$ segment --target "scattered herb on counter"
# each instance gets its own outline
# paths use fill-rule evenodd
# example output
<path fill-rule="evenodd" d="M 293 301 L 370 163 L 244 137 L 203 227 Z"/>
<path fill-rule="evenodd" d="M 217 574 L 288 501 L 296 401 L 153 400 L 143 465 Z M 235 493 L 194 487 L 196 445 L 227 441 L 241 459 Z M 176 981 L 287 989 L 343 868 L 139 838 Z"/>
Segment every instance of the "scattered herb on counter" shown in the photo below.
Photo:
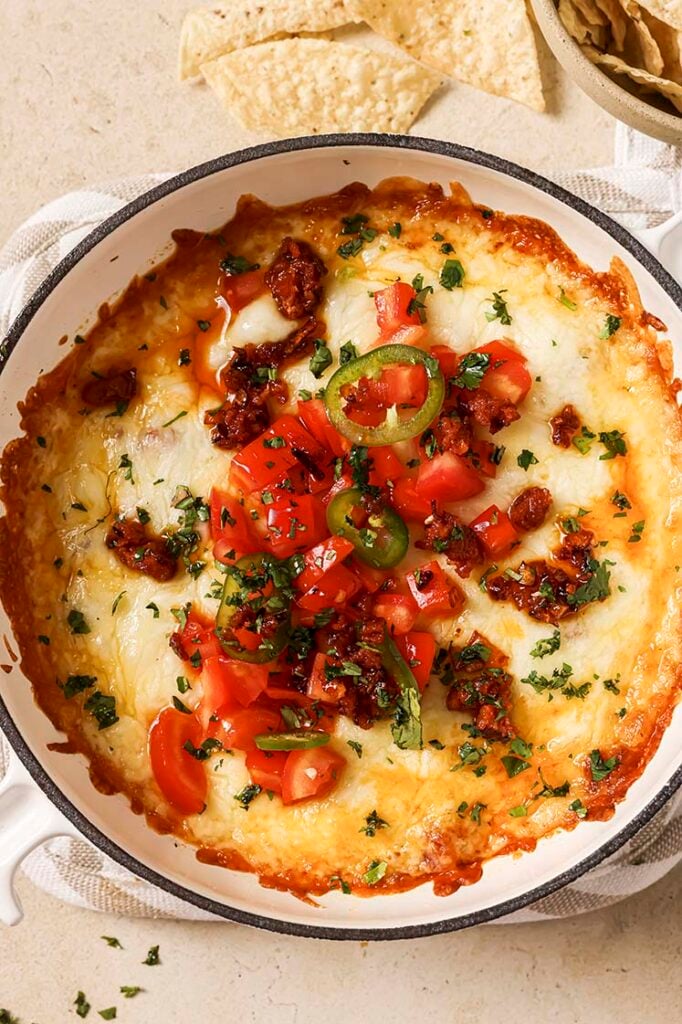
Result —
<path fill-rule="evenodd" d="M 91 1007 L 90 1003 L 86 999 L 85 995 L 82 991 L 78 991 L 74 1004 L 76 1008 L 76 1012 L 79 1017 L 84 1018 L 89 1014 Z"/>
<path fill-rule="evenodd" d="M 159 945 L 156 945 L 149 948 L 146 958 L 142 962 L 144 965 L 153 966 L 160 964 Z"/>
<path fill-rule="evenodd" d="M 120 949 L 124 949 L 118 938 L 111 936 L 101 935 L 101 939 L 105 941 L 109 947 Z"/>

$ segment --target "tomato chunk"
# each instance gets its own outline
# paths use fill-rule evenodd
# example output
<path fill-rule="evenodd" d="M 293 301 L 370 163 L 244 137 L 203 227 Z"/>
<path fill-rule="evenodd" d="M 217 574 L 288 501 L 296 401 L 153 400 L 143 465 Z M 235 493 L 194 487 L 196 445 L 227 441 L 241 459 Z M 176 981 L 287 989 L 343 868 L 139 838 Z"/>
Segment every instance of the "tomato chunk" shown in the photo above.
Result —
<path fill-rule="evenodd" d="M 422 461 L 417 475 L 416 490 L 418 496 L 429 502 L 433 500 L 445 502 L 463 500 L 474 496 L 484 489 L 484 484 L 480 477 L 464 459 L 449 451 L 435 455 L 433 459 Z"/>
<path fill-rule="evenodd" d="M 212 627 L 208 625 L 191 611 L 182 630 L 173 636 L 179 636 L 179 646 L 187 658 L 197 661 L 197 654 L 200 660 L 198 664 L 192 666 L 198 668 L 205 659 L 222 654 L 222 649 Z"/>
<path fill-rule="evenodd" d="M 154 777 L 163 795 L 170 805 L 184 815 L 199 814 L 205 806 L 207 791 L 207 782 L 204 765 L 185 750 L 183 745 L 188 742 L 197 748 L 202 740 L 202 728 L 194 714 L 186 714 L 171 707 L 162 710 L 151 725 L 149 736 L 149 756 Z"/>
<path fill-rule="evenodd" d="M 396 481 L 392 490 L 391 501 L 393 505 L 403 518 L 412 521 L 422 522 L 431 512 L 431 500 L 419 495 L 416 488 L 416 479 L 404 477 Z"/>
<path fill-rule="evenodd" d="M 377 321 L 379 329 L 383 338 L 390 336 L 403 326 L 408 325 L 421 325 L 418 311 L 408 312 L 409 305 L 416 297 L 416 291 L 412 286 L 404 282 L 396 282 L 388 287 L 374 292 L 374 299 L 377 312 Z"/>
<path fill-rule="evenodd" d="M 237 498 L 225 491 L 213 487 L 209 496 L 211 538 L 216 542 L 214 546 L 214 556 L 222 560 L 230 550 L 234 550 L 237 557 L 256 552 L 258 548 L 251 535 L 249 524 L 244 507 Z"/>
<path fill-rule="evenodd" d="M 343 565 L 339 564 L 332 567 L 318 582 L 313 584 L 297 601 L 299 607 L 312 612 L 318 612 L 328 608 L 340 608 L 350 600 L 361 588 L 361 583 L 357 576 Z"/>
<path fill-rule="evenodd" d="M 318 652 L 315 657 L 311 674 L 308 683 L 306 692 L 310 698 L 331 703 L 337 703 L 345 693 L 345 687 L 343 683 L 332 679 L 328 680 L 325 671 L 329 658 L 324 652 Z"/>
<path fill-rule="evenodd" d="M 203 665 L 202 681 L 204 690 L 202 705 L 209 707 L 209 714 L 213 713 L 229 704 L 236 707 L 241 705 L 245 707 L 253 703 L 267 687 L 269 675 L 266 665 L 248 663 L 224 657 L 207 658 Z"/>
<path fill-rule="evenodd" d="M 337 535 L 328 538 L 308 551 L 305 556 L 305 568 L 295 580 L 295 585 L 301 592 L 306 592 L 316 583 L 334 566 L 342 562 L 354 549 L 353 543 L 346 538 Z"/>
<path fill-rule="evenodd" d="M 532 385 L 532 378 L 525 365 L 526 359 L 521 353 L 499 341 L 494 341 L 475 350 L 490 354 L 490 367 L 486 372 L 484 378 L 484 388 L 497 398 L 508 400 L 518 405 L 527 395 Z"/>
<path fill-rule="evenodd" d="M 256 706 L 234 710 L 230 708 L 221 708 L 216 712 L 218 720 L 210 723 L 208 731 L 212 737 L 220 739 L 226 749 L 236 749 L 244 751 L 249 751 L 255 749 L 254 737 L 262 733 L 279 731 L 282 723 L 280 714 L 276 711 Z"/>
<path fill-rule="evenodd" d="M 421 632 L 411 631 L 395 638 L 396 646 L 410 668 L 422 693 L 429 680 L 436 651 L 436 642 L 434 636 L 428 632 Z"/>
<path fill-rule="evenodd" d="M 264 279 L 264 272 L 260 270 L 254 270 L 239 274 L 231 275 L 227 274 L 222 277 L 219 286 L 222 294 L 230 306 L 232 312 L 236 313 L 267 291 Z"/>
<path fill-rule="evenodd" d="M 350 448 L 350 442 L 338 432 L 329 420 L 324 402 L 320 399 L 310 399 L 306 401 L 298 400 L 297 411 L 299 418 L 312 436 L 323 442 L 336 457 L 342 457 Z"/>
<path fill-rule="evenodd" d="M 372 448 L 370 456 L 373 464 L 370 473 L 370 482 L 376 486 L 385 487 L 390 481 L 392 484 L 398 481 L 405 471 L 403 464 L 390 446 L 378 446 Z"/>
<path fill-rule="evenodd" d="M 441 370 L 446 381 L 457 374 L 461 358 L 453 349 L 445 345 L 435 345 L 430 347 L 430 354 L 438 360 Z"/>
<path fill-rule="evenodd" d="M 301 467 L 314 478 L 324 475 L 325 467 L 329 461 L 329 453 L 294 416 L 286 415 L 281 417 L 259 437 L 247 445 L 234 456 L 230 469 L 230 475 L 235 484 L 247 493 L 264 489 L 283 479 L 290 470 Z"/>
<path fill-rule="evenodd" d="M 413 598 L 421 614 L 428 617 L 446 615 L 453 616 L 460 612 L 464 604 L 464 595 L 454 581 L 450 581 L 437 561 L 433 560 L 421 566 L 417 569 L 407 574 L 406 580 Z"/>
<path fill-rule="evenodd" d="M 328 794 L 337 783 L 346 764 L 345 758 L 326 747 L 320 747 L 309 750 L 295 750 L 290 752 L 284 769 L 282 783 L 282 801 L 287 805 L 314 797 L 320 798 Z"/>
<path fill-rule="evenodd" d="M 498 466 L 505 449 L 499 447 L 491 442 L 479 440 L 474 440 L 471 445 L 467 457 L 477 471 L 489 478 L 496 478 Z"/>
<path fill-rule="evenodd" d="M 411 594 L 381 593 L 375 597 L 373 608 L 374 615 L 385 619 L 388 631 L 394 635 L 401 635 L 410 631 L 417 617 L 419 609 Z"/>
<path fill-rule="evenodd" d="M 254 748 L 246 753 L 245 765 L 250 775 L 252 782 L 260 786 L 265 790 L 278 794 L 282 792 L 283 775 L 288 755 L 286 751 L 264 751 Z"/>
<path fill-rule="evenodd" d="M 519 537 L 507 513 L 501 510 L 495 505 L 491 505 L 486 509 L 469 524 L 476 533 L 489 554 L 493 556 L 499 556 L 506 552 L 519 541 Z"/>
<path fill-rule="evenodd" d="M 319 542 L 328 532 L 324 508 L 320 500 L 315 495 L 305 494 L 289 498 L 278 498 L 271 504 L 267 506 L 267 533 L 265 539 L 267 545 L 277 557 L 284 558 L 289 556 Z"/>

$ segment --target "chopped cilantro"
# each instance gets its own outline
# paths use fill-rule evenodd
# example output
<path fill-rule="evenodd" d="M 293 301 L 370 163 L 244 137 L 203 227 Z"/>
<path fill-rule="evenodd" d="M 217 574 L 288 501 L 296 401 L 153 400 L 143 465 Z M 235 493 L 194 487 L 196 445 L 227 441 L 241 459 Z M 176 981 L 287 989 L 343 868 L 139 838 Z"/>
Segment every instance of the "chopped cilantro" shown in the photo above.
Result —
<path fill-rule="evenodd" d="M 493 292 L 492 298 L 488 300 L 492 305 L 492 311 L 485 314 L 487 320 L 491 322 L 498 319 L 502 325 L 509 325 L 513 322 L 509 313 L 506 300 L 501 297 L 508 290 L 502 289 L 498 292 Z"/>
<path fill-rule="evenodd" d="M 518 466 L 527 472 L 530 465 L 538 464 L 538 460 L 532 451 L 525 449 L 523 449 L 517 458 L 517 462 Z"/>
<path fill-rule="evenodd" d="M 238 793 L 233 797 L 242 807 L 247 812 L 251 803 L 262 791 L 262 787 L 257 784 L 248 784 Z"/>
<path fill-rule="evenodd" d="M 560 287 L 560 293 L 558 299 L 559 302 L 567 308 L 572 311 L 577 310 L 577 304 L 573 301 L 568 298 L 563 287 Z"/>
<path fill-rule="evenodd" d="M 388 234 L 396 239 L 400 237 L 402 230 L 402 226 L 400 222 L 396 222 L 388 228 Z"/>
<path fill-rule="evenodd" d="M 244 256 L 236 256 L 228 252 L 228 254 L 220 261 L 220 269 L 230 275 L 239 275 L 254 270 L 260 269 L 259 263 L 250 263 Z"/>
<path fill-rule="evenodd" d="M 457 374 L 450 382 L 453 386 L 470 390 L 475 390 L 480 386 L 484 376 L 490 365 L 490 355 L 486 353 L 471 352 L 461 359 L 458 367 Z"/>
<path fill-rule="evenodd" d="M 149 948 L 146 958 L 142 963 L 149 966 L 154 966 L 160 964 L 159 945 L 156 945 Z"/>
<path fill-rule="evenodd" d="M 569 810 L 573 811 L 579 818 L 585 818 L 587 815 L 587 810 L 580 799 L 575 799 L 569 806 Z"/>
<path fill-rule="evenodd" d="M 362 744 L 360 742 L 353 740 L 347 740 L 347 745 L 354 751 L 358 758 L 362 758 L 363 750 Z"/>
<path fill-rule="evenodd" d="M 444 264 L 441 270 L 439 280 L 440 285 L 447 290 L 451 290 L 462 287 L 465 274 L 464 268 L 458 259 L 447 259 Z M 452 251 L 451 246 L 449 251 Z"/>
<path fill-rule="evenodd" d="M 72 633 L 75 634 L 89 634 L 91 630 L 82 612 L 75 609 L 71 609 L 68 614 L 67 618 L 67 622 Z"/>
<path fill-rule="evenodd" d="M 319 379 L 327 368 L 331 365 L 333 358 L 325 340 L 321 339 L 314 339 L 314 351 L 309 363 L 309 368 L 315 378 Z"/>
<path fill-rule="evenodd" d="M 81 675 L 69 675 L 64 684 L 57 684 L 61 686 L 65 699 L 70 699 L 76 695 L 93 686 L 97 680 L 97 676 Z"/>
<path fill-rule="evenodd" d="M 606 777 L 617 767 L 620 762 L 619 757 L 616 755 L 604 760 L 601 753 L 598 749 L 593 749 L 590 753 L 590 767 L 592 780 L 596 782 L 603 780 Z"/>
<path fill-rule="evenodd" d="M 340 365 L 344 365 L 358 357 L 358 353 L 353 343 L 349 340 L 340 347 L 339 356 Z"/>
<path fill-rule="evenodd" d="M 101 731 L 113 726 L 119 719 L 116 713 L 116 701 L 115 697 L 102 694 L 100 691 L 96 691 L 88 697 L 84 704 L 84 709 L 92 714 L 98 723 L 98 729 Z"/>
<path fill-rule="evenodd" d="M 540 639 L 533 647 L 530 652 L 531 657 L 538 658 L 542 658 L 555 652 L 560 648 L 561 640 L 560 630 L 555 629 L 551 637 Z"/>
<path fill-rule="evenodd" d="M 359 831 L 365 834 L 369 837 L 375 837 L 377 830 L 390 827 L 388 822 L 378 816 L 376 810 L 372 810 L 365 820 L 366 824 Z"/>
<path fill-rule="evenodd" d="M 600 461 L 610 460 L 618 456 L 624 456 L 628 450 L 622 433 L 616 429 L 611 431 L 599 433 L 599 441 L 606 447 L 606 452 L 600 456 Z"/>
<path fill-rule="evenodd" d="M 606 314 L 605 323 L 603 328 L 599 335 L 599 339 L 607 339 L 613 335 L 621 326 L 621 318 L 610 314 Z"/>

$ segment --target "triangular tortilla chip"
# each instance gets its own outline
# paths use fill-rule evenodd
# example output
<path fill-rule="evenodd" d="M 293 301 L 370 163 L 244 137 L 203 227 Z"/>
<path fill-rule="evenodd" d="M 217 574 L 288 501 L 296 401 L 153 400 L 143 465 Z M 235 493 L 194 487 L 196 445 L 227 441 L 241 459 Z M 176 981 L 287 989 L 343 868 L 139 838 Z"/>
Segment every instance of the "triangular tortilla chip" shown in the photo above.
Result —
<path fill-rule="evenodd" d="M 180 79 L 192 78 L 200 73 L 200 65 L 221 55 L 263 41 L 301 32 L 323 32 L 349 23 L 354 20 L 345 0 L 234 0 L 213 7 L 188 12 L 182 25 L 179 58 Z"/>
<path fill-rule="evenodd" d="M 373 29 L 405 50 L 416 59 L 450 76 L 491 93 L 514 99 L 536 110 L 545 110 L 534 32 L 523 0 L 434 0 L 348 0 L 348 5 L 355 15 L 368 23 Z"/>
<path fill-rule="evenodd" d="M 317 39 L 294 38 L 260 44 L 219 58 L 201 66 L 202 73 L 223 103 L 251 130 L 284 137 L 329 132 L 372 131 L 398 133 L 407 131 L 428 98 L 441 85 L 442 77 L 400 54 L 385 53 Z"/>

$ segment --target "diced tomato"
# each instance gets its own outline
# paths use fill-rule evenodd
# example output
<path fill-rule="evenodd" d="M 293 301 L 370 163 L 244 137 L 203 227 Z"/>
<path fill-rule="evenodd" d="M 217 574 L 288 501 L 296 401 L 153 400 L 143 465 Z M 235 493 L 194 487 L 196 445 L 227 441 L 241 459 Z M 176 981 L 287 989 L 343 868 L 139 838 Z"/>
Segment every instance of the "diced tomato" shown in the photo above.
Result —
<path fill-rule="evenodd" d="M 390 446 L 371 447 L 370 456 L 373 464 L 370 473 L 370 483 L 381 487 L 386 486 L 389 481 L 395 483 L 405 472 L 404 466 Z"/>
<path fill-rule="evenodd" d="M 419 687 L 422 692 L 429 680 L 436 651 L 436 642 L 432 633 L 411 631 L 395 638 L 396 645 L 399 651 L 411 669 Z"/>
<path fill-rule="evenodd" d="M 285 558 L 321 541 L 328 532 L 324 508 L 319 498 L 311 494 L 304 494 L 285 498 L 277 498 L 272 504 L 268 505 L 266 518 L 267 532 L 265 539 L 268 548 L 279 558 Z"/>
<path fill-rule="evenodd" d="M 318 612 L 328 608 L 340 608 L 350 600 L 361 588 L 361 584 L 357 576 L 343 565 L 338 563 L 328 571 L 321 580 L 314 584 L 296 601 L 300 607 L 311 612 Z"/>
<path fill-rule="evenodd" d="M 408 324 L 400 327 L 389 336 L 380 336 L 375 343 L 370 344 L 370 348 L 389 342 L 392 344 L 403 344 L 423 348 L 427 346 L 429 338 L 428 328 L 424 325 Z"/>
<path fill-rule="evenodd" d="M 329 461 L 329 455 L 326 450 L 295 417 L 287 414 L 281 417 L 266 431 L 243 448 L 234 456 L 230 469 L 230 475 L 235 484 L 245 492 L 261 491 L 281 480 L 291 470 L 302 465 L 307 472 L 311 466 L 323 471 Z"/>
<path fill-rule="evenodd" d="M 334 482 L 329 490 L 326 494 L 321 495 L 321 500 L 326 509 L 335 495 L 354 486 L 351 476 L 345 473 Z"/>
<path fill-rule="evenodd" d="M 453 616 L 460 612 L 464 604 L 464 596 L 459 588 L 453 581 L 449 580 L 438 562 L 433 560 L 406 574 L 406 580 L 420 613 L 426 617 L 437 616 Z"/>
<path fill-rule="evenodd" d="M 248 706 L 262 694 L 268 685 L 269 673 L 266 665 L 249 663 L 225 657 L 207 658 L 203 665 L 202 678 L 203 690 L 202 707 L 208 708 L 209 715 L 226 706 Z"/>
<path fill-rule="evenodd" d="M 345 687 L 343 683 L 333 680 L 328 680 L 325 673 L 325 669 L 328 661 L 328 656 L 322 652 L 318 652 L 315 656 L 312 671 L 307 686 L 307 694 L 310 698 L 330 703 L 337 703 L 345 693 Z"/>
<path fill-rule="evenodd" d="M 217 488 L 212 488 L 210 496 L 210 523 L 211 535 L 214 541 L 214 557 L 224 561 L 228 552 L 234 549 L 236 558 L 259 550 L 250 533 L 249 524 L 244 507 L 236 497 Z"/>
<path fill-rule="evenodd" d="M 479 440 L 474 440 L 471 444 L 470 449 L 471 453 L 467 456 L 476 470 L 489 478 L 495 478 L 496 476 L 500 457 L 503 450 L 491 442 Z"/>
<path fill-rule="evenodd" d="M 456 375 L 461 359 L 460 355 L 447 345 L 435 345 L 430 347 L 430 354 L 438 360 L 441 371 L 446 380 Z"/>
<path fill-rule="evenodd" d="M 404 365 L 402 366 L 389 366 L 383 372 L 380 379 L 380 384 L 384 397 L 384 401 L 387 406 L 397 405 L 401 407 L 406 406 L 420 408 L 426 399 L 428 388 L 428 383 L 425 370 L 422 365 Z"/>
<path fill-rule="evenodd" d="M 495 505 L 491 505 L 472 521 L 470 526 L 476 533 L 489 554 L 496 557 L 508 551 L 520 539 L 507 513 L 502 511 Z"/>
<path fill-rule="evenodd" d="M 259 633 L 245 627 L 236 627 L 231 631 L 234 637 L 240 646 L 249 651 L 257 651 L 261 645 L 261 637 Z"/>
<path fill-rule="evenodd" d="M 373 614 L 385 619 L 388 630 L 393 635 L 400 635 L 409 632 L 414 624 L 419 610 L 416 603 L 410 594 L 391 593 L 378 593 L 374 600 Z"/>
<path fill-rule="evenodd" d="M 269 699 L 275 701 L 281 701 L 299 705 L 308 706 L 312 703 L 311 699 L 307 695 L 295 690 L 282 686 L 269 686 L 265 692 L 265 696 Z"/>
<path fill-rule="evenodd" d="M 323 399 L 311 399 L 307 401 L 298 400 L 297 411 L 299 417 L 312 436 L 323 441 L 333 454 L 338 458 L 350 449 L 350 442 L 338 432 L 329 420 Z"/>
<path fill-rule="evenodd" d="M 184 746 L 188 741 L 196 748 L 202 743 L 202 728 L 194 714 L 186 714 L 170 706 L 162 710 L 151 725 L 149 736 L 149 756 L 154 777 L 163 795 L 170 805 L 184 815 L 199 814 L 205 806 L 207 790 L 207 782 L 204 765 L 185 750 Z"/>
<path fill-rule="evenodd" d="M 306 750 L 291 751 L 285 765 L 282 784 L 282 799 L 284 804 L 290 804 L 314 797 L 320 798 L 328 794 L 337 783 L 346 764 L 345 758 L 325 746 Z"/>
<path fill-rule="evenodd" d="M 431 501 L 417 493 L 416 486 L 416 479 L 404 477 L 395 482 L 391 495 L 391 502 L 404 519 L 421 522 L 431 513 Z"/>
<path fill-rule="evenodd" d="M 464 459 L 447 450 L 430 460 L 422 460 L 418 473 L 416 484 L 416 492 L 423 499 L 429 502 L 433 500 L 445 502 L 463 500 L 474 496 L 484 490 L 484 484 L 481 478 Z"/>
<path fill-rule="evenodd" d="M 499 341 L 494 341 L 475 350 L 490 354 L 490 369 L 485 373 L 483 385 L 485 389 L 497 398 L 509 400 L 515 404 L 519 404 L 529 392 L 532 385 L 532 378 L 525 366 L 526 359 L 521 353 Z"/>
<path fill-rule="evenodd" d="M 231 275 L 227 274 L 222 277 L 219 283 L 220 290 L 230 306 L 233 315 L 267 291 L 264 279 L 264 272 L 260 270 L 253 270 L 241 274 Z"/>
<path fill-rule="evenodd" d="M 180 632 L 180 645 L 189 659 L 198 652 L 202 661 L 213 656 L 217 656 L 222 653 L 222 649 L 212 627 L 199 618 L 191 611 L 183 628 Z"/>
<path fill-rule="evenodd" d="M 374 299 L 377 312 L 377 321 L 382 337 L 387 338 L 404 325 L 421 325 L 418 311 L 408 312 L 409 305 L 416 297 L 416 291 L 412 286 L 404 282 L 396 282 L 388 287 L 374 292 Z"/>
<path fill-rule="evenodd" d="M 350 566 L 353 572 L 359 579 L 364 590 L 371 594 L 376 592 L 386 580 L 386 574 L 384 570 L 374 568 L 368 565 L 357 558 L 353 558 Z"/>
<path fill-rule="evenodd" d="M 375 427 L 380 425 L 386 420 L 386 411 L 385 407 L 377 396 L 378 392 L 375 388 L 370 390 L 373 397 L 369 399 L 370 405 L 353 404 L 346 407 L 345 412 L 346 416 L 355 423 L 367 427 Z"/>
<path fill-rule="evenodd" d="M 281 795 L 283 775 L 288 755 L 287 751 L 262 751 L 256 748 L 249 751 L 246 756 L 245 765 L 250 775 L 252 782 L 266 790 Z"/>
<path fill-rule="evenodd" d="M 228 708 L 220 709 L 217 713 L 218 721 L 210 722 L 208 730 L 210 735 L 221 740 L 225 749 L 236 749 L 246 751 L 255 749 L 254 737 L 263 733 L 280 731 L 282 722 L 280 714 L 273 710 L 255 706 L 248 708 L 242 708 L 235 710 Z"/>
<path fill-rule="evenodd" d="M 308 591 L 313 584 L 317 582 L 334 566 L 342 562 L 354 549 L 353 542 L 341 536 L 333 536 L 328 538 L 308 551 L 305 556 L 305 568 L 295 581 L 296 588 L 303 592 Z"/>
<path fill-rule="evenodd" d="M 212 553 L 215 560 L 224 564 L 232 564 L 241 557 L 242 553 L 235 546 L 233 541 L 225 538 L 221 538 L 214 543 Z M 244 553 L 253 553 L 257 548 L 252 546 L 249 551 Z"/>

